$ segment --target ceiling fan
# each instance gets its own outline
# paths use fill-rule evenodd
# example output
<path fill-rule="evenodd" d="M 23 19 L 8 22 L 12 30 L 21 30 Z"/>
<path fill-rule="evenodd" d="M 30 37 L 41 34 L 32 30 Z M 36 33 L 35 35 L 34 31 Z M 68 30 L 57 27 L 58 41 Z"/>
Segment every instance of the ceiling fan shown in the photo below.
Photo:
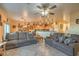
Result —
<path fill-rule="evenodd" d="M 56 14 L 50 11 L 56 8 L 56 5 L 51 6 L 49 3 L 42 3 L 42 4 L 35 6 L 40 10 L 39 13 L 35 13 L 37 14 L 41 14 L 41 16 L 53 15 Z"/>

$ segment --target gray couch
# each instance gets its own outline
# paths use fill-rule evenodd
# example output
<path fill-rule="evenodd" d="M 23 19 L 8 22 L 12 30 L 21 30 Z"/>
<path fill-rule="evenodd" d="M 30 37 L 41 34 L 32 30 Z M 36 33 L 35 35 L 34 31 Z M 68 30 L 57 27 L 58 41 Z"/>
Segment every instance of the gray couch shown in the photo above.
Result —
<path fill-rule="evenodd" d="M 13 33 L 7 34 L 6 38 L 7 42 L 7 48 L 5 49 L 11 49 L 20 47 L 29 45 L 34 44 L 38 43 L 37 42 L 33 35 L 28 32 L 17 32 Z"/>
<path fill-rule="evenodd" d="M 77 55 L 77 54 L 79 51 L 79 35 L 76 35 L 72 34 L 70 38 L 69 36 L 69 39 L 68 38 L 68 37 L 61 38 L 64 40 L 62 42 L 60 41 L 59 40 L 61 36 L 59 33 L 57 33 L 53 35 L 51 39 L 50 38 L 46 38 L 45 43 L 52 47 L 53 47 L 61 51 L 70 56 L 72 56 Z M 71 37 L 72 40 L 72 42 L 70 42 L 67 44 L 64 42 L 67 41 L 66 39 L 71 40 L 70 39 Z M 62 35 L 64 35 L 63 33 Z"/>

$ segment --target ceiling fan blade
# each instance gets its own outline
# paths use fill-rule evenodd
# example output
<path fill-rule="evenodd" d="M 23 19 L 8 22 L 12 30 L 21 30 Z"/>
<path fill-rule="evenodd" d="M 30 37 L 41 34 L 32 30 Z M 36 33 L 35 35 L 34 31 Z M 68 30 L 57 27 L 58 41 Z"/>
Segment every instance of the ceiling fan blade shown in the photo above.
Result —
<path fill-rule="evenodd" d="M 49 13 L 50 15 L 54 15 L 56 13 Z"/>
<path fill-rule="evenodd" d="M 37 6 L 37 8 L 42 9 L 42 7 L 41 6 Z"/>
<path fill-rule="evenodd" d="M 42 16 L 41 15 L 40 13 L 34 13 L 34 15 Z"/>
<path fill-rule="evenodd" d="M 34 13 L 34 15 L 40 14 L 38 13 Z"/>
<path fill-rule="evenodd" d="M 49 8 L 52 9 L 56 8 L 56 5 L 55 5 L 51 7 Z"/>

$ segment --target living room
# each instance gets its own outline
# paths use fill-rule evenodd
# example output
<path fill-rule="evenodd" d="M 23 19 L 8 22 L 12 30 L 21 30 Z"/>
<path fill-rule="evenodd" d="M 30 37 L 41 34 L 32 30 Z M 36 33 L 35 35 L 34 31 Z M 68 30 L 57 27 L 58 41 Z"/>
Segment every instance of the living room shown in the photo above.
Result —
<path fill-rule="evenodd" d="M 79 54 L 79 29 L 78 31 L 79 27 L 79 4 L 77 3 L 64 3 L 66 4 L 62 3 L 18 3 L 20 4 L 14 3 L 10 3 L 12 4 L 7 3 L 4 3 L 0 4 L 0 55 L 5 56 L 78 56 Z"/>

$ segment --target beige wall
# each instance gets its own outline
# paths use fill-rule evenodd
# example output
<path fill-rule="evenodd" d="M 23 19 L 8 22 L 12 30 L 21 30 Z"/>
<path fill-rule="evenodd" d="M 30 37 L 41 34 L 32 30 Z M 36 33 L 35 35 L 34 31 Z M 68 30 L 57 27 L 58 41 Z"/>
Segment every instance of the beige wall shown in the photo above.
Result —
<path fill-rule="evenodd" d="M 7 20 L 6 16 L 5 11 L 4 13 L 1 9 L 0 11 L 0 15 L 3 16 L 1 18 L 2 26 L 0 26 L 0 41 L 2 41 L 2 39 L 4 31 L 3 32 L 4 28 L 4 26 L 3 28 L 5 21 L 6 23 L 6 18 Z"/>
<path fill-rule="evenodd" d="M 9 19 L 10 26 L 10 30 L 11 34 L 12 32 L 16 32 L 17 30 L 17 21 L 12 18 Z M 15 27 L 16 28 L 13 27 L 14 25 Z"/>
<path fill-rule="evenodd" d="M 0 41 L 2 41 L 3 32 L 3 28 L 1 26 L 0 28 Z"/>
<path fill-rule="evenodd" d="M 70 26 L 69 33 L 74 34 L 79 34 L 79 24 L 76 24 L 76 19 L 79 19 L 79 11 L 76 11 L 69 16 L 71 16 L 70 19 L 70 24 L 71 22 Z"/>

